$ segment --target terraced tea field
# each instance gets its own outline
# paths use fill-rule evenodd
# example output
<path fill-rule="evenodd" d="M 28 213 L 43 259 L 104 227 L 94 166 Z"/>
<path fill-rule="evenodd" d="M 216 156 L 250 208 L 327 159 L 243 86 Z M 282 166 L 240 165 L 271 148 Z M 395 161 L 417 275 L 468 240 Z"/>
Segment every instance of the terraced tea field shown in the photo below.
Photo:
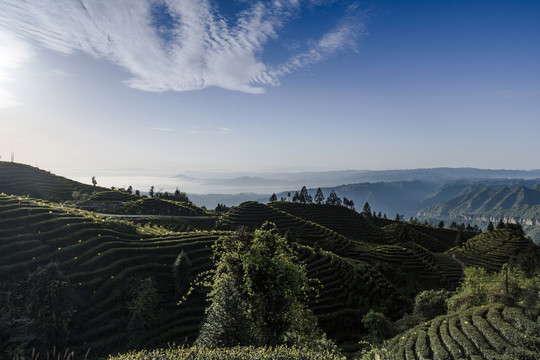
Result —
<path fill-rule="evenodd" d="M 23 279 L 30 272 L 53 261 L 58 262 L 83 302 L 77 313 L 81 323 L 80 330 L 73 339 L 73 347 L 91 348 L 98 353 L 125 347 L 128 341 L 125 329 L 129 321 L 129 312 L 126 305 L 130 284 L 139 279 L 151 277 L 155 283 L 160 297 L 160 315 L 148 335 L 148 344 L 162 344 L 172 341 L 194 340 L 205 308 L 204 292 L 198 292 L 181 306 L 175 305 L 179 299 L 175 297 L 172 265 L 180 252 L 185 251 L 191 262 L 193 275 L 210 268 L 211 245 L 222 235 L 228 233 L 215 231 L 176 233 L 157 227 L 135 226 L 129 223 L 102 217 L 81 210 L 60 208 L 55 204 L 23 197 L 0 195 L 0 281 L 7 282 Z"/>
<path fill-rule="evenodd" d="M 483 267 L 490 271 L 497 271 L 510 259 L 516 256 L 524 249 L 530 246 L 530 241 L 522 236 L 514 233 L 510 233 L 505 230 L 496 230 L 494 231 L 481 234 L 467 241 L 462 247 L 453 249 L 451 252 L 460 259 L 468 266 L 476 266 Z"/>
<path fill-rule="evenodd" d="M 463 312 L 441 316 L 413 328 L 389 341 L 387 345 L 390 350 L 398 360 L 416 360 L 425 359 L 448 360 L 466 359 L 481 360 L 513 359 L 536 360 L 540 359 L 540 323 L 527 317 L 519 307 L 507 307 L 501 304 L 496 304 L 487 306 L 475 307 Z"/>
<path fill-rule="evenodd" d="M 457 231 L 383 219 L 366 217 L 343 207 L 275 202 L 269 205 L 249 201 L 233 208 L 220 220 L 213 231 L 216 218 L 199 218 L 204 214 L 201 209 L 191 204 L 155 198 L 145 198 L 121 192 L 91 187 L 79 189 L 77 183 L 51 175 L 50 186 L 40 180 L 36 193 L 41 194 L 48 188 L 55 194 L 48 198 L 68 198 L 75 189 L 92 190 L 92 201 L 119 201 L 124 203 L 124 212 L 132 208 L 151 213 L 197 215 L 197 219 L 176 221 L 159 218 L 146 218 L 129 221 L 102 216 L 65 205 L 20 195 L 0 195 L 0 289 L 6 289 L 40 267 L 56 261 L 79 297 L 74 335 L 70 340 L 71 348 L 85 350 L 92 347 L 94 354 L 106 354 L 125 350 L 131 345 L 127 330 L 132 315 L 129 309 L 134 285 L 150 277 L 160 298 L 154 319 L 146 325 L 145 338 L 139 345 L 157 347 L 172 342 L 179 344 L 192 342 L 198 333 L 206 305 L 206 289 L 198 288 L 180 305 L 171 266 L 183 250 L 190 260 L 191 269 L 186 278 L 187 283 L 200 273 L 211 268 L 212 245 L 222 236 L 229 235 L 241 225 L 255 230 L 266 221 L 273 222 L 296 250 L 300 261 L 306 265 L 309 277 L 319 281 L 319 296 L 310 298 L 309 305 L 317 316 L 322 329 L 345 350 L 354 351 L 359 348 L 358 341 L 365 333 L 361 319 L 371 309 L 383 312 L 395 320 L 411 309 L 413 297 L 420 291 L 435 288 L 454 289 L 462 276 L 462 266 L 451 258 L 453 253 L 468 264 L 495 269 L 531 243 L 522 236 L 503 230 L 477 236 L 466 235 L 467 241 L 460 247 L 452 247 Z M 449 353 L 451 348 L 438 345 L 429 324 L 416 330 L 420 337 L 405 336 L 405 349 L 419 359 L 428 354 L 435 354 L 441 346 Z M 33 193 L 16 187 L 16 181 L 5 181 L 0 175 L 0 192 L 19 191 L 23 194 Z M 25 168 L 19 166 L 17 171 L 24 175 Z M 523 349 L 525 355 L 535 349 Z M 198 225 L 208 230 L 194 230 Z M 465 345 L 456 348 L 465 352 Z M 37 170 L 30 167 L 35 176 Z"/>
<path fill-rule="evenodd" d="M 84 184 L 59 176 L 47 172 L 28 165 L 0 161 L 0 193 L 16 195 L 26 195 L 42 199 L 46 199 L 54 201 L 64 201 L 72 199 L 74 190 L 90 194 L 95 191 L 104 191 L 108 189 Z"/>

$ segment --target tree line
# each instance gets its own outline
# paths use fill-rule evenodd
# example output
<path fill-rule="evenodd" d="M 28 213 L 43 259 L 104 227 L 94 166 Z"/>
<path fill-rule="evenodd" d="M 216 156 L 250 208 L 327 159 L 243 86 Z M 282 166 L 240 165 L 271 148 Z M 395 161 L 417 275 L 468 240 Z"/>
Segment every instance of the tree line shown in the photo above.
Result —
<path fill-rule="evenodd" d="M 345 197 L 342 199 L 338 196 L 334 190 L 328 195 L 328 198 L 325 198 L 324 194 L 320 187 L 317 190 L 315 196 L 312 196 L 304 185 L 300 191 L 296 191 L 292 197 L 290 192 L 288 192 L 287 197 L 281 197 L 280 201 L 289 201 L 289 198 L 293 203 L 310 204 L 315 204 L 320 205 L 324 204 L 329 205 L 343 206 L 348 208 L 354 211 L 354 201 L 350 200 Z M 270 202 L 275 201 L 279 201 L 277 196 L 274 192 L 269 199 Z"/>

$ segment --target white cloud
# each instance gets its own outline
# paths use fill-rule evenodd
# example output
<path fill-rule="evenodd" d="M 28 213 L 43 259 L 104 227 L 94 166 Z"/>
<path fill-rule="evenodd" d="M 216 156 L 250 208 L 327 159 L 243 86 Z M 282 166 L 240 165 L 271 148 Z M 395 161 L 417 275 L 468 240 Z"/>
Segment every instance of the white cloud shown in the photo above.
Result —
<path fill-rule="evenodd" d="M 208 125 L 204 126 L 192 126 L 190 132 L 189 130 L 189 134 L 199 135 L 200 134 L 211 134 L 224 135 L 232 133 L 233 131 L 232 129 L 225 127 L 219 127 Z"/>
<path fill-rule="evenodd" d="M 360 28 L 350 21 L 345 21 L 332 31 L 321 38 L 310 51 L 292 56 L 285 64 L 269 67 L 261 59 L 264 48 L 269 39 L 275 39 L 285 22 L 293 18 L 303 5 L 299 0 L 252 2 L 232 21 L 219 14 L 210 0 L 118 0 L 112 1 L 78 0 L 3 0 L 0 4 L 0 28 L 15 32 L 20 36 L 41 46 L 65 54 L 80 52 L 115 63 L 128 71 L 133 76 L 124 82 L 130 87 L 147 91 L 178 91 L 197 90 L 212 86 L 251 93 L 264 93 L 264 86 L 278 85 L 281 77 L 295 70 L 323 60 L 341 49 L 352 45 Z M 325 1 L 310 1 L 308 6 L 318 6 Z M 156 13 L 161 18 L 156 20 Z"/>
<path fill-rule="evenodd" d="M 12 74 L 12 71 L 24 65 L 31 58 L 33 53 L 31 49 L 27 44 L 11 34 L 0 29 L 0 108 L 4 108 L 14 106 L 19 104 L 19 102 L 6 85 L 14 81 Z"/>
<path fill-rule="evenodd" d="M 171 132 L 173 130 L 169 128 L 161 128 L 155 127 L 157 128 L 152 128 L 152 130 L 157 131 L 167 132 Z"/>

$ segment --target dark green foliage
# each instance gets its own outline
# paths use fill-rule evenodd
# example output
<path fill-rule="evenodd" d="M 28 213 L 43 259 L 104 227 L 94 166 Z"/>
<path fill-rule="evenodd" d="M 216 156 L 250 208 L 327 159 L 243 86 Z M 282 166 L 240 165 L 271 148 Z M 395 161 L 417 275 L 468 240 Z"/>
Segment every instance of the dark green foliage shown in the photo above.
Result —
<path fill-rule="evenodd" d="M 345 357 L 333 351 L 311 349 L 283 346 L 279 346 L 270 348 L 266 347 L 242 347 L 211 349 L 207 348 L 193 347 L 189 348 L 181 347 L 165 349 L 147 350 L 140 352 L 131 352 L 127 354 L 114 356 L 109 360 L 154 360 L 158 359 L 169 360 L 236 360 L 240 359 L 245 360 L 312 360 L 316 359 L 327 360 L 345 360 Z M 382 358 L 379 360 L 389 360 L 389 358 Z"/>
<path fill-rule="evenodd" d="M 438 225 L 439 228 L 444 228 L 445 225 L 443 221 L 441 220 Z"/>
<path fill-rule="evenodd" d="M 183 249 L 174 262 L 172 271 L 175 283 L 175 292 L 176 296 L 179 296 L 187 291 L 189 283 L 191 282 L 191 273 L 192 265 L 187 255 Z"/>
<path fill-rule="evenodd" d="M 352 200 L 350 200 L 345 197 L 343 199 L 343 205 L 348 208 L 352 210 L 354 210 L 354 201 Z"/>
<path fill-rule="evenodd" d="M 462 230 L 458 230 L 458 232 L 456 236 L 456 238 L 454 242 L 454 246 L 462 246 L 465 241 L 464 235 Z"/>
<path fill-rule="evenodd" d="M 376 344 L 380 343 L 391 334 L 392 328 L 391 322 L 383 313 L 377 312 L 372 309 L 362 318 L 362 323 L 364 327 L 368 333 L 368 337 L 369 341 Z"/>
<path fill-rule="evenodd" d="M 212 302 L 207 310 L 207 315 L 196 342 L 196 346 L 211 348 L 242 346 L 246 346 L 254 344 L 255 340 L 252 333 L 252 325 L 248 317 L 248 306 L 242 297 L 239 291 L 239 287 L 234 278 L 229 274 L 221 274 L 219 278 L 215 276 L 213 289 L 210 295 L 212 298 Z"/>
<path fill-rule="evenodd" d="M 420 319 L 427 320 L 431 319 L 439 315 L 445 314 L 447 311 L 447 306 L 446 304 L 447 300 L 451 294 L 450 292 L 444 289 L 438 290 L 428 290 L 422 292 L 416 296 L 414 306 L 413 315 Z"/>
<path fill-rule="evenodd" d="M 323 193 L 320 187 L 317 190 L 317 191 L 314 198 L 314 202 L 319 205 L 324 204 L 325 200 L 324 194 Z"/>
<path fill-rule="evenodd" d="M 328 197 L 326 201 L 326 204 L 331 205 L 337 205 L 337 206 L 341 205 L 342 201 L 341 198 L 339 198 L 335 192 L 336 191 L 332 191 Z"/>
<path fill-rule="evenodd" d="M 371 215 L 371 210 L 370 206 L 368 202 L 367 201 L 364 205 L 362 213 L 363 214 L 367 216 L 371 216 L 372 214 Z"/>
<path fill-rule="evenodd" d="M 152 279 L 153 278 L 146 278 L 138 281 L 130 291 L 131 300 L 129 302 L 127 306 L 131 313 L 141 317 L 145 325 L 146 324 L 151 324 L 155 317 L 159 302 L 160 297 Z"/>
<path fill-rule="evenodd" d="M 537 273 L 532 276 L 528 275 L 520 269 L 506 265 L 498 272 L 489 273 L 483 268 L 471 267 L 465 268 L 465 277 L 462 283 L 453 296 L 449 298 L 448 303 L 449 310 L 458 311 L 472 307 L 493 303 L 518 304 L 525 304 L 527 301 L 527 307 L 534 313 L 540 315 L 540 304 L 537 297 L 540 290 L 540 275 Z M 536 294 L 536 296 L 530 294 Z"/>
<path fill-rule="evenodd" d="M 277 195 L 274 193 L 270 196 L 269 201 L 269 202 L 276 201 L 277 201 Z"/>
<path fill-rule="evenodd" d="M 305 204 L 309 204 L 313 203 L 313 199 L 311 195 L 308 192 L 306 186 L 303 186 L 299 195 L 298 199 L 300 203 Z"/>
<path fill-rule="evenodd" d="M 496 227 L 497 230 L 501 230 L 506 228 L 506 226 L 502 219 L 498 222 L 498 223 Z"/>
<path fill-rule="evenodd" d="M 37 347 L 43 349 L 51 344 L 59 347 L 65 345 L 69 338 L 70 330 L 72 323 L 72 318 L 75 311 L 75 293 L 67 278 L 61 273 L 58 263 L 54 262 L 38 268 L 37 270 L 29 275 L 25 283 L 26 292 L 25 295 L 25 315 L 30 321 L 30 330 Z"/>
<path fill-rule="evenodd" d="M 129 341 L 129 347 L 133 349 L 140 349 L 142 344 L 144 344 L 147 340 L 147 327 L 145 322 L 140 311 L 136 310 L 132 314 L 128 324 L 127 329 Z"/>
<path fill-rule="evenodd" d="M 214 256 L 216 267 L 210 299 L 212 303 L 209 309 L 208 324 L 205 331 L 215 331 L 220 334 L 223 330 L 216 321 L 220 319 L 230 326 L 237 326 L 242 330 L 245 326 L 244 319 L 248 320 L 255 343 L 272 346 L 285 343 L 306 345 L 324 339 L 323 335 L 316 329 L 316 321 L 310 313 L 305 304 L 308 288 L 308 280 L 305 268 L 297 264 L 294 254 L 284 238 L 279 235 L 273 224 L 266 224 L 251 234 L 243 227 L 232 236 L 223 238 L 216 245 Z M 225 312 L 227 306 L 231 306 L 235 316 L 238 317 L 239 324 L 230 324 L 229 317 L 233 315 Z M 206 335 L 200 342 L 211 343 Z M 224 299 L 230 295 L 232 299 Z M 240 294 L 240 299 L 234 297 Z"/>

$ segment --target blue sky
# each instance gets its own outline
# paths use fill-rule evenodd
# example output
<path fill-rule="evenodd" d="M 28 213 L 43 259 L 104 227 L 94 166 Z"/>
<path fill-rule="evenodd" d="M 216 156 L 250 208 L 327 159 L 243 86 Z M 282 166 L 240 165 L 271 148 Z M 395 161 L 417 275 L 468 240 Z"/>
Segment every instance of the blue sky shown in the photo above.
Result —
<path fill-rule="evenodd" d="M 16 160 L 67 175 L 74 169 L 155 169 L 167 174 L 191 171 L 293 171 L 351 169 L 397 169 L 430 167 L 539 168 L 540 97 L 540 1 L 353 1 L 341 0 L 221 1 L 187 0 L 172 1 L 0 0 L 0 155 L 5 161 L 14 150 Z"/>

